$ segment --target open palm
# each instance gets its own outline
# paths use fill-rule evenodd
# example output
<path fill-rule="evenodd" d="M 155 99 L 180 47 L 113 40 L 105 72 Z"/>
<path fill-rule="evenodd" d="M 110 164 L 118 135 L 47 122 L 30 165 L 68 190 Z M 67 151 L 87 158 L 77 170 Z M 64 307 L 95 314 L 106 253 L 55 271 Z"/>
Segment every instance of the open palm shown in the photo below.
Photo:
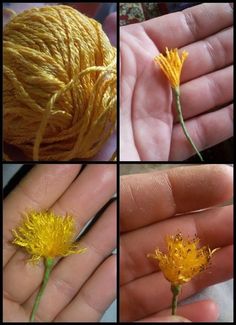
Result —
<path fill-rule="evenodd" d="M 172 107 L 172 94 L 166 78 L 160 68 L 155 66 L 153 58 L 161 52 L 165 51 L 165 47 L 185 49 L 189 52 L 189 56 L 184 65 L 181 82 L 181 97 L 183 114 L 186 121 L 186 125 L 195 144 L 201 150 L 219 143 L 232 136 L 233 131 L 232 114 L 232 98 L 233 94 L 232 75 L 232 50 L 233 46 L 232 27 L 233 16 L 231 6 L 225 3 L 220 4 L 204 4 L 176 13 L 153 19 L 142 23 L 121 27 L 120 34 L 120 48 L 121 52 L 120 63 L 121 72 L 120 125 L 120 160 L 184 160 L 195 153 L 186 139 L 178 122 L 174 107 Z"/>

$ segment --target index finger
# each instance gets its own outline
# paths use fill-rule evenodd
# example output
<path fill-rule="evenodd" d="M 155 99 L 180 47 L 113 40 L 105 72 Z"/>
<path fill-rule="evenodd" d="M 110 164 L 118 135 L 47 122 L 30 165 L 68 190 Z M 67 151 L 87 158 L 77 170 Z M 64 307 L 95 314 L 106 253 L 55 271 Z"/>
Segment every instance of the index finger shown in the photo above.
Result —
<path fill-rule="evenodd" d="M 224 165 L 202 165 L 198 166 L 182 167 L 151 173 L 126 176 L 122 176 L 120 184 L 120 216 L 121 220 L 120 225 L 121 232 L 133 230 L 173 216 L 178 213 L 182 213 L 207 208 L 224 202 L 232 197 L 233 179 L 232 175 L 233 170 L 230 166 Z"/>

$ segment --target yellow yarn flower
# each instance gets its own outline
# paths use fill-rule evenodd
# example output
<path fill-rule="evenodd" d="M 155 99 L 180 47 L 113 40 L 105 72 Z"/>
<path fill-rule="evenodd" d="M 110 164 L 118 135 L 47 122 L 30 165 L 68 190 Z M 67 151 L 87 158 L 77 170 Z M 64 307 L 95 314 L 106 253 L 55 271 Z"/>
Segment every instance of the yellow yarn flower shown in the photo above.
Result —
<path fill-rule="evenodd" d="M 172 236 L 167 236 L 166 240 L 168 248 L 168 253 L 166 254 L 163 253 L 158 249 L 155 250 L 155 254 L 150 254 L 147 256 L 159 260 L 159 267 L 163 273 L 166 279 L 174 285 L 179 285 L 185 283 L 189 281 L 196 275 L 207 267 L 209 261 L 212 255 L 217 249 L 212 250 L 212 252 L 208 246 L 204 246 L 201 248 L 197 248 L 197 244 L 200 242 L 199 238 L 195 238 L 194 240 L 184 239 L 181 233 L 176 234 L 178 235 Z"/>
<path fill-rule="evenodd" d="M 185 61 L 188 56 L 188 52 L 183 50 L 181 57 L 179 56 L 177 48 L 169 50 L 166 46 L 166 56 L 160 54 L 154 58 L 154 61 L 159 64 L 160 67 L 168 79 L 172 88 L 173 97 L 175 98 L 176 102 L 176 107 L 180 124 L 187 139 L 199 157 L 202 162 L 203 159 L 186 128 L 185 123 L 183 117 L 181 105 L 180 100 L 180 78 L 183 65 Z"/>
<path fill-rule="evenodd" d="M 154 61 L 159 64 L 162 70 L 170 82 L 172 88 L 175 88 L 179 87 L 180 83 L 180 77 L 184 61 L 185 61 L 188 55 L 188 51 L 183 51 L 180 59 L 177 48 L 169 50 L 166 46 L 166 57 L 162 54 L 159 55 L 154 58 Z"/>
<path fill-rule="evenodd" d="M 80 253 L 84 252 L 87 248 L 78 249 L 77 244 L 73 242 L 76 232 L 74 219 L 70 216 L 63 217 L 55 215 L 53 212 L 39 212 L 31 211 L 26 215 L 22 226 L 19 226 L 16 230 L 12 230 L 15 237 L 13 244 L 24 247 L 28 253 L 32 256 L 30 260 L 32 262 L 38 262 L 42 257 L 47 258 L 54 258 L 58 256 L 67 256 L 71 254 Z"/>
<path fill-rule="evenodd" d="M 155 250 L 155 254 L 148 254 L 147 256 L 158 260 L 159 266 L 165 277 L 171 284 L 171 289 L 173 293 L 172 314 L 176 314 L 175 313 L 177 302 L 177 297 L 180 291 L 180 285 L 181 285 L 191 280 L 191 279 L 202 271 L 206 269 L 209 262 L 212 256 L 219 248 L 211 250 L 208 246 L 204 246 L 198 249 L 198 244 L 200 239 L 196 237 L 192 240 L 183 238 L 182 233 L 175 234 L 177 235 L 166 236 L 166 240 L 168 251 L 166 254 L 162 252 L 158 248 Z"/>
<path fill-rule="evenodd" d="M 52 212 L 41 212 L 31 211 L 25 215 L 22 225 L 12 230 L 14 237 L 15 237 L 12 243 L 24 248 L 31 256 L 30 262 L 37 263 L 41 258 L 45 258 L 45 272 L 42 285 L 36 297 L 32 312 L 30 317 L 30 321 L 34 321 L 37 310 L 54 264 L 55 258 L 61 256 L 67 256 L 73 254 L 85 252 L 86 248 L 78 249 L 77 244 L 73 242 L 76 235 L 76 229 L 74 219 L 70 216 L 63 217 L 56 215 Z"/>

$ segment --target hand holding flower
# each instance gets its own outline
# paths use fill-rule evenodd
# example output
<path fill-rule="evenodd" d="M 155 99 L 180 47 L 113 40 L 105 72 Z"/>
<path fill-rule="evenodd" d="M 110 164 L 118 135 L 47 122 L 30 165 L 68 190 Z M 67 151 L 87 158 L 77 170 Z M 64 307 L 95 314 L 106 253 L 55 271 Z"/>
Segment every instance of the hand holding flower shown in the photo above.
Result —
<path fill-rule="evenodd" d="M 232 278 L 233 254 L 233 205 L 219 206 L 224 202 L 232 197 L 233 180 L 231 167 L 222 165 L 205 165 L 201 166 L 180 167 L 143 174 L 121 176 L 120 209 L 121 218 L 120 225 L 121 233 L 120 246 L 121 257 L 120 264 L 120 321 L 159 322 L 164 322 L 162 317 L 171 315 L 171 304 L 172 294 L 170 290 L 170 284 L 166 279 L 175 284 L 183 284 L 179 300 L 183 300 L 212 285 Z M 178 315 L 185 317 L 194 322 L 214 322 L 218 317 L 219 311 L 215 302 L 209 296 L 207 299 L 178 307 Z M 169 237 L 167 248 L 165 240 L 166 235 L 175 234 L 178 229 L 182 232 L 183 236 Z M 196 247 L 197 242 L 190 240 L 196 234 L 201 240 L 201 247 Z M 159 247 L 153 255 L 154 259 L 147 260 L 146 255 L 152 253 L 155 247 Z M 207 269 L 199 273 L 205 266 L 212 253 L 213 257 Z M 214 248 L 221 248 L 214 254 Z M 208 251 L 208 245 L 212 250 Z"/>
<path fill-rule="evenodd" d="M 181 58 L 181 53 L 188 52 L 189 56 L 185 62 L 181 74 L 181 106 L 186 129 L 199 152 L 220 143 L 233 136 L 233 121 L 232 117 L 233 103 L 233 11 L 229 3 L 200 4 L 177 13 L 165 15 L 141 23 L 120 27 L 120 41 L 121 53 L 120 57 L 121 75 L 120 114 L 120 154 L 121 160 L 144 161 L 179 161 L 187 159 L 196 153 L 195 148 L 189 144 L 189 140 L 183 132 L 180 119 L 180 115 L 173 104 L 173 95 L 166 79 L 160 69 L 155 69 L 153 58 L 160 53 L 164 54 L 166 46 L 173 49 L 178 48 Z M 177 66 L 176 75 L 171 77 L 173 87 L 179 84 L 180 67 L 183 63 L 181 59 Z M 220 160 L 222 155 L 218 154 Z M 170 50 L 168 55 L 172 55 Z"/>
<path fill-rule="evenodd" d="M 28 322 L 32 314 L 33 307 L 42 287 L 42 278 L 47 278 L 50 273 L 47 284 L 35 315 L 35 321 L 45 322 L 91 322 L 98 321 L 116 296 L 116 256 L 111 254 L 116 245 L 116 202 L 111 202 L 103 212 L 80 239 L 78 246 L 74 241 L 85 224 L 109 201 L 116 189 L 116 167 L 112 164 L 88 165 L 82 170 L 80 164 L 57 164 L 53 165 L 39 164 L 30 171 L 4 200 L 3 230 L 3 266 L 4 291 L 3 308 L 3 318 L 5 322 Z M 22 213 L 30 210 L 38 211 L 25 218 L 25 224 L 21 224 Z M 49 273 L 46 274 L 43 258 L 47 258 L 46 265 Z M 86 254 L 75 254 L 81 250 L 87 249 Z M 16 230 L 16 236 L 12 236 L 12 229 Z M 52 211 L 45 215 L 42 211 Z M 28 263 L 30 258 L 34 263 Z M 64 220 L 58 216 L 65 216 Z M 15 239 L 15 246 L 11 241 Z M 24 246 L 28 251 L 27 255 Z M 73 216 L 73 221 L 69 216 Z"/>

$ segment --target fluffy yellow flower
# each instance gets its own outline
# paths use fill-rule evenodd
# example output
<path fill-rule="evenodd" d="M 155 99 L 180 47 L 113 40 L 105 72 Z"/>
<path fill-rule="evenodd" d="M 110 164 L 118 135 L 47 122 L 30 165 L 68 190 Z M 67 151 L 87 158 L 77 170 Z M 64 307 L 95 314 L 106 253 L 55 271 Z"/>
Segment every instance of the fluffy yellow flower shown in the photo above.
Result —
<path fill-rule="evenodd" d="M 220 248 L 217 248 L 211 251 L 208 246 L 204 246 L 201 248 L 197 248 L 199 241 L 199 237 L 192 240 L 188 239 L 184 239 L 181 233 L 176 234 L 178 235 L 172 236 L 167 236 L 166 239 L 168 250 L 167 254 L 162 253 L 159 249 L 155 249 L 155 254 L 148 254 L 148 256 L 158 260 L 159 264 L 159 267 L 168 281 L 170 281 L 173 286 L 178 286 L 185 283 L 189 281 L 200 272 L 204 270 L 207 266 L 214 252 Z"/>
<path fill-rule="evenodd" d="M 27 213 L 23 221 L 23 224 L 12 231 L 15 237 L 12 243 L 25 248 L 31 256 L 30 262 L 38 262 L 42 257 L 52 259 L 58 256 L 67 256 L 71 254 L 80 253 L 84 252 L 87 248 L 78 249 L 77 244 L 73 242 L 76 234 L 76 231 L 74 219 L 70 216 L 63 217 L 55 215 L 53 212 L 38 212 L 32 211 Z"/>
<path fill-rule="evenodd" d="M 180 84 L 180 77 L 183 64 L 188 55 L 188 51 L 183 51 L 180 59 L 177 48 L 169 50 L 166 46 L 166 57 L 162 54 L 159 55 L 154 58 L 154 61 L 159 64 L 162 70 L 163 71 L 170 82 L 172 88 L 178 88 Z"/>

